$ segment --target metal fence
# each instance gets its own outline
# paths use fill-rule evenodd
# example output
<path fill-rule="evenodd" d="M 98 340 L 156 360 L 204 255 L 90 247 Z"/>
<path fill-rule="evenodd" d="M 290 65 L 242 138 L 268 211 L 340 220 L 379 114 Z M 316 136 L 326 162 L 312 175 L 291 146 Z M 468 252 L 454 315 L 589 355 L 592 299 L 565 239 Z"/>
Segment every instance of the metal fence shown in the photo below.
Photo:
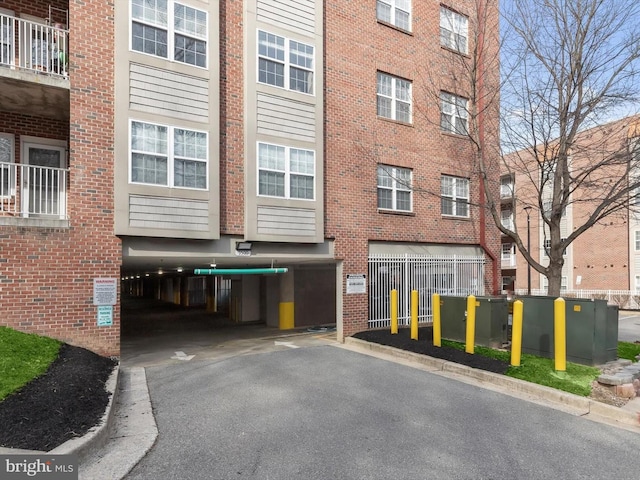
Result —
<path fill-rule="evenodd" d="M 368 260 L 369 266 L 369 329 L 390 326 L 390 291 L 395 288 L 398 292 L 398 325 L 409 325 L 411 290 L 418 290 L 418 320 L 422 323 L 432 322 L 431 301 L 433 294 L 460 296 L 475 295 L 484 295 L 484 257 L 452 255 L 440 256 L 417 255 L 413 254 L 395 255 L 378 254 L 370 256 Z"/>
<path fill-rule="evenodd" d="M 631 310 L 636 310 L 640 309 L 640 292 L 625 290 L 561 290 L 561 296 L 565 298 L 598 299 L 607 300 L 608 304 L 617 305 L 620 309 Z M 538 296 L 543 296 L 547 295 L 547 291 L 542 289 L 531 290 L 531 295 Z M 527 295 L 527 289 L 520 289 L 515 291 L 515 295 Z"/>

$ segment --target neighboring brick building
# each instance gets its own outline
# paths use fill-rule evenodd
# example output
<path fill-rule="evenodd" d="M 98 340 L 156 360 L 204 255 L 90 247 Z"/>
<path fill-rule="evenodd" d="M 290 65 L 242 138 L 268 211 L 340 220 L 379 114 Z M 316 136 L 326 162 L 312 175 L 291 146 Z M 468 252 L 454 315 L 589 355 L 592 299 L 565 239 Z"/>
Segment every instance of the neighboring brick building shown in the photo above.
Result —
<path fill-rule="evenodd" d="M 432 292 L 492 294 L 497 290 L 500 235 L 484 211 L 475 150 L 464 132 L 480 129 L 486 153 L 498 144 L 496 113 L 473 116 L 472 93 L 458 80 L 473 48 L 478 26 L 474 0 L 454 0 L 440 4 L 402 0 L 346 2 L 311 0 L 188 0 L 107 2 L 70 0 L 53 2 L 3 2 L 0 12 L 0 112 L 0 181 L 0 324 L 52 336 L 107 354 L 119 354 L 120 294 L 111 316 L 94 305 L 94 280 L 120 278 L 122 295 L 155 297 L 188 306 L 227 300 L 231 318 L 237 322 L 260 321 L 283 328 L 336 322 L 341 337 L 380 324 L 388 315 L 388 288 L 397 287 L 405 299 L 412 288 L 421 291 L 421 320 L 428 320 Z M 489 2 L 487 46 L 492 53 L 497 47 L 497 1 Z M 496 68 L 482 74 L 481 93 L 498 89 Z M 233 272 L 214 277 L 195 275 L 194 268 L 229 268 Z M 255 275 L 254 268 L 287 267 L 283 275 Z M 499 171 L 491 169 L 486 182 L 497 190 Z"/>
<path fill-rule="evenodd" d="M 589 290 L 607 290 L 640 291 L 640 217 L 630 209 L 626 207 L 599 222 L 577 238 L 566 250 L 562 281 L 562 289 L 566 291 Z M 578 134 L 571 156 L 571 161 L 574 171 L 583 170 L 586 165 L 595 165 L 619 154 L 623 164 L 598 168 L 597 174 L 609 183 L 616 178 L 625 178 L 626 161 L 631 158 L 628 154 L 637 155 L 638 117 L 630 117 L 586 130 Z M 527 215 L 522 206 L 537 204 L 537 194 L 531 194 L 533 185 L 527 177 L 540 179 L 541 175 L 524 174 L 516 168 L 513 176 L 506 175 L 502 177 L 502 202 L 503 224 L 513 224 L 515 211 L 515 225 L 525 245 L 527 241 Z M 502 262 L 503 290 L 526 291 L 528 287 L 527 264 L 508 237 L 503 235 Z M 576 189 L 560 225 L 563 238 L 583 224 L 586 217 L 601 202 L 589 199 L 600 196 L 592 186 Z M 539 209 L 533 207 L 529 212 L 530 243 L 533 256 L 543 264 L 548 257 L 544 247 L 548 242 Z M 532 268 L 530 288 L 534 294 L 547 292 L 547 279 Z M 522 152 L 515 152 L 523 159 L 529 158 Z M 610 179 L 606 172 L 611 172 Z M 532 160 L 531 165 L 537 164 Z"/>

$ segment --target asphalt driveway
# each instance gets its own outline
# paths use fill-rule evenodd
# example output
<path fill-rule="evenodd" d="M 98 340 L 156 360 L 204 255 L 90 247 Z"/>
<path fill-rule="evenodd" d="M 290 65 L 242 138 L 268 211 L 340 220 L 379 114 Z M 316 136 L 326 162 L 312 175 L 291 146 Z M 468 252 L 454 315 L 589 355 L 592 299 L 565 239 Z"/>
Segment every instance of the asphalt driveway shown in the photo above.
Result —
<path fill-rule="evenodd" d="M 269 352 L 225 358 L 163 365 L 146 369 L 159 435 L 155 446 L 126 478 L 131 479 L 362 479 L 593 479 L 615 474 L 615 478 L 637 478 L 635 460 L 640 442 L 636 434 L 419 370 L 367 356 L 329 345 L 294 348 L 293 344 Z"/>

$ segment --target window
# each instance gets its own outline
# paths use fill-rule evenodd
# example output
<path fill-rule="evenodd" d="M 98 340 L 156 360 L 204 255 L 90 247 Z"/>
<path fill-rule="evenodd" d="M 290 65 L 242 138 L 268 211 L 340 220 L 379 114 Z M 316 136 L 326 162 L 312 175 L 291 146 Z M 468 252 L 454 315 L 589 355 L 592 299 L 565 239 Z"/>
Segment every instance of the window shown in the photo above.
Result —
<path fill-rule="evenodd" d="M 467 99 L 451 94 L 445 92 L 441 92 L 441 129 L 446 132 L 462 135 L 466 135 L 468 132 L 468 122 Z"/>
<path fill-rule="evenodd" d="M 636 294 L 640 293 L 640 275 L 635 275 L 635 290 Z"/>
<path fill-rule="evenodd" d="M 179 128 L 132 121 L 131 126 L 131 182 L 185 188 L 208 189 L 208 146 L 207 133 L 188 130 Z"/>
<path fill-rule="evenodd" d="M 132 49 L 141 52 L 179 62 L 206 68 L 207 64 L 207 12 L 168 0 L 132 0 Z"/>
<path fill-rule="evenodd" d="M 442 215 L 462 217 L 469 217 L 469 180 L 462 178 L 442 175 L 441 180 L 441 211 Z"/>
<path fill-rule="evenodd" d="M 640 231 L 635 231 L 634 233 L 634 237 L 635 251 L 640 251 Z"/>
<path fill-rule="evenodd" d="M 511 210 L 502 210 L 501 213 L 501 225 L 505 228 L 509 229 L 510 230 L 514 230 L 514 226 L 513 215 Z"/>
<path fill-rule="evenodd" d="M 14 135 L 8 134 L 0 133 L 0 197 L 9 197 L 15 194 L 14 176 L 15 174 L 11 164 L 14 162 Z"/>
<path fill-rule="evenodd" d="M 549 239 L 545 239 L 543 243 L 544 249 L 544 256 L 547 257 L 549 256 L 548 253 L 550 251 L 551 245 L 551 240 Z M 563 256 L 566 256 L 566 248 L 564 252 L 563 251 Z M 563 242 L 567 239 L 565 238 L 561 238 L 561 241 Z"/>
<path fill-rule="evenodd" d="M 502 260 L 508 261 L 512 259 L 511 258 L 512 254 L 515 254 L 514 244 L 512 243 L 503 243 L 502 246 Z"/>
<path fill-rule="evenodd" d="M 468 34 L 468 18 L 445 7 L 441 6 L 440 11 L 440 33 L 441 45 L 450 49 L 466 54 L 468 50 L 467 42 Z"/>
<path fill-rule="evenodd" d="M 258 82 L 308 94 L 314 94 L 314 47 L 294 40 L 288 40 L 283 37 L 263 31 L 258 31 Z"/>
<path fill-rule="evenodd" d="M 407 31 L 411 31 L 411 0 L 377 0 L 377 17 L 380 21 L 391 24 L 399 28 Z"/>
<path fill-rule="evenodd" d="M 408 212 L 412 211 L 412 193 L 411 189 L 412 171 L 406 168 L 395 167 L 384 165 L 378 165 L 377 174 L 378 209 L 404 211 Z"/>
<path fill-rule="evenodd" d="M 315 151 L 262 143 L 258 143 L 258 195 L 295 199 L 313 200 L 315 196 L 314 188 L 315 176 Z"/>
<path fill-rule="evenodd" d="M 410 81 L 401 79 L 384 73 L 378 72 L 377 77 L 377 114 L 379 116 L 407 123 L 411 123 L 412 119 L 411 107 L 412 95 L 412 85 Z"/>
<path fill-rule="evenodd" d="M 501 198 L 512 198 L 514 190 L 514 182 L 512 176 L 508 175 L 510 176 L 505 176 L 501 177 L 500 194 Z"/>

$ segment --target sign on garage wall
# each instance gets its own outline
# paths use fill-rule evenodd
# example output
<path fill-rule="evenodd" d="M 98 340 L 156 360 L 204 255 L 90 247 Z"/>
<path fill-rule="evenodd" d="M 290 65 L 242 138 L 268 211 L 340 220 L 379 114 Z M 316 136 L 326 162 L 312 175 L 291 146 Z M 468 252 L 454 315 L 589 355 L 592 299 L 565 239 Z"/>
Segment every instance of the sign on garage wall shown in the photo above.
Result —
<path fill-rule="evenodd" d="M 346 294 L 362 294 L 366 293 L 366 274 L 346 274 Z"/>
<path fill-rule="evenodd" d="M 109 305 L 99 305 L 97 308 L 97 327 L 106 326 L 113 326 L 113 306 Z"/>
<path fill-rule="evenodd" d="M 93 305 L 115 305 L 117 302 L 117 286 L 118 278 L 94 278 L 93 293 Z"/>

